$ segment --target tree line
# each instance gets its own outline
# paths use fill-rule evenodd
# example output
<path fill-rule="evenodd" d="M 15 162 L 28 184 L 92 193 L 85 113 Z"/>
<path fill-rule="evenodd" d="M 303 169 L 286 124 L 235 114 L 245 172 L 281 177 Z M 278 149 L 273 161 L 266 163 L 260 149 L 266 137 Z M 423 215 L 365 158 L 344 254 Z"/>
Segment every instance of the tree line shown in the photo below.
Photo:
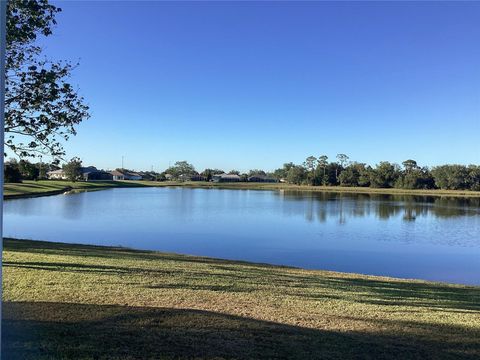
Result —
<path fill-rule="evenodd" d="M 449 164 L 433 167 L 419 166 L 415 160 L 410 159 L 403 161 L 401 165 L 386 161 L 382 161 L 374 166 L 350 160 L 346 154 L 338 154 L 335 161 L 329 161 L 328 156 L 322 155 L 318 157 L 308 156 L 302 164 L 287 163 L 270 173 L 260 169 L 253 169 L 244 173 L 236 170 L 224 171 L 220 169 L 206 169 L 200 173 L 195 170 L 194 166 L 186 161 L 179 161 L 160 174 L 159 180 L 166 180 L 165 175 L 171 175 L 174 179 L 178 179 L 182 176 L 192 176 L 197 175 L 201 176 L 207 181 L 211 180 L 213 175 L 223 173 L 239 175 L 243 181 L 252 176 L 261 176 L 270 177 L 283 182 L 300 185 L 319 186 L 337 186 L 383 188 L 420 189 L 469 190 L 480 191 L 480 166 L 474 165 Z"/>
<path fill-rule="evenodd" d="M 315 186 L 337 186 L 383 188 L 465 190 L 480 191 L 480 166 L 474 165 L 449 164 L 431 167 L 419 166 L 415 160 L 410 159 L 403 161 L 401 165 L 387 161 L 383 161 L 374 166 L 349 160 L 348 156 L 344 154 L 338 154 L 335 161 L 328 161 L 328 157 L 324 155 L 318 157 L 308 156 L 302 164 L 287 163 L 272 172 L 268 172 L 261 169 L 252 169 L 246 172 L 235 170 L 225 171 L 221 169 L 208 168 L 199 173 L 194 166 L 186 161 L 178 161 L 161 173 L 153 172 L 144 172 L 150 180 L 164 181 L 169 180 L 186 180 L 193 179 L 209 181 L 213 179 L 213 175 L 226 173 L 239 176 L 242 182 L 253 176 L 271 178 L 291 184 Z M 32 163 L 24 159 L 19 161 L 12 159 L 5 163 L 4 173 L 6 182 L 19 182 L 23 180 L 31 180 L 46 179 L 48 171 L 60 169 L 55 163 Z M 65 173 L 74 177 L 83 162 L 78 158 L 74 158 L 62 166 Z"/>
<path fill-rule="evenodd" d="M 474 165 L 447 164 L 430 168 L 425 166 L 419 166 L 415 160 L 410 159 L 403 161 L 401 165 L 386 161 L 382 161 L 373 167 L 364 163 L 350 161 L 348 156 L 344 154 L 338 154 L 335 161 L 329 163 L 327 155 L 323 155 L 318 157 L 312 156 L 307 157 L 303 164 L 285 163 L 282 168 L 275 170 L 272 175 L 289 183 L 314 186 L 336 186 L 359 187 L 386 188 L 417 189 L 471 190 L 480 191 L 480 166 Z"/>

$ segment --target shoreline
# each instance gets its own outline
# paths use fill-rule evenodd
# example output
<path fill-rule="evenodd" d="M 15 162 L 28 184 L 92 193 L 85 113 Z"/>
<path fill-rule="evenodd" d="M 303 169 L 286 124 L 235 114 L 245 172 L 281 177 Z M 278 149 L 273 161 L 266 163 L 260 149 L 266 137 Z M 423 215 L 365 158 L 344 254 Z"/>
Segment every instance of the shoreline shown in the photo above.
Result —
<path fill-rule="evenodd" d="M 18 184 L 6 183 L 4 189 L 4 200 L 35 197 L 56 195 L 68 192 L 103 190 L 113 188 L 140 187 L 182 187 L 196 189 L 217 189 L 240 190 L 256 190 L 289 191 L 345 193 L 372 195 L 393 195 L 416 196 L 447 197 L 468 198 L 480 198 L 480 191 L 450 190 L 445 190 L 435 189 L 429 190 L 382 188 L 346 187 L 337 186 L 333 187 L 321 186 L 296 185 L 281 183 L 222 183 L 200 182 L 164 182 L 142 181 L 110 181 L 74 182 L 51 180 L 43 180 L 39 181 L 26 181 Z"/>
<path fill-rule="evenodd" d="M 399 359 L 406 354 L 412 359 L 431 358 L 472 358 L 480 356 L 480 287 L 305 269 L 116 247 L 5 239 L 4 254 L 4 355 L 15 353 L 18 359 L 156 358 L 169 359 L 187 358 L 210 359 L 216 358 L 267 359 L 275 358 L 304 359 L 318 353 L 327 358 L 357 358 L 359 352 L 369 354 L 372 358 Z"/>
<path fill-rule="evenodd" d="M 47 240 L 23 239 L 6 237 L 3 241 L 12 242 L 23 242 L 36 244 L 50 248 L 81 247 L 109 251 L 122 251 L 136 253 L 154 254 L 166 256 L 171 256 L 198 259 L 202 259 L 209 262 L 230 263 L 240 265 L 276 268 L 278 269 L 295 270 L 311 273 L 319 273 L 333 275 L 359 277 L 374 280 L 378 280 L 394 282 L 427 283 L 433 285 L 472 288 L 480 290 L 480 284 L 471 284 L 450 282 L 438 280 L 431 280 L 416 278 L 406 278 L 383 275 L 378 275 L 337 270 L 320 269 L 303 267 L 299 266 L 261 262 L 237 259 L 232 259 L 202 255 L 198 255 L 175 252 L 168 252 L 160 250 L 156 250 L 142 249 L 118 245 L 101 245 L 51 241 Z"/>

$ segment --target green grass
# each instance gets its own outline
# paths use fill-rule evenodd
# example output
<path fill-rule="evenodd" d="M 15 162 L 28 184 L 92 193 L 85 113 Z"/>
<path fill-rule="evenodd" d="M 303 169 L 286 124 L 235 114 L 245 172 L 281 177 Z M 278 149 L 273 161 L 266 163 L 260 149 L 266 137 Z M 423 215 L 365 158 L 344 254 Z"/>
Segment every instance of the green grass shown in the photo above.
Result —
<path fill-rule="evenodd" d="M 201 182 L 180 182 L 126 181 L 105 181 L 83 182 L 75 182 L 51 180 L 43 180 L 41 181 L 25 181 L 19 184 L 7 183 L 4 188 L 5 198 L 26 197 L 56 194 L 72 190 L 75 191 L 85 191 L 98 190 L 117 187 L 143 187 L 147 186 L 162 187 L 170 186 L 196 188 L 212 188 L 254 190 L 291 190 L 300 191 L 356 193 L 375 194 L 380 194 L 432 196 L 467 197 L 480 197 L 480 191 L 448 190 L 416 190 L 394 189 L 381 189 L 358 187 L 340 187 L 295 185 L 282 183 L 223 183 Z"/>
<path fill-rule="evenodd" d="M 287 359 L 480 359 L 480 287 L 472 287 L 300 269 L 127 249 L 16 240 L 6 240 L 4 252 L 4 356 L 9 359 Z"/>
<path fill-rule="evenodd" d="M 39 181 L 25 181 L 21 183 L 6 183 L 4 187 L 4 194 L 5 198 L 20 197 L 24 197 L 54 194 L 69 191 L 82 191 L 97 190 L 118 187 L 134 187 L 145 186 L 146 182 L 113 181 L 76 182 L 57 180 L 43 180 Z"/>

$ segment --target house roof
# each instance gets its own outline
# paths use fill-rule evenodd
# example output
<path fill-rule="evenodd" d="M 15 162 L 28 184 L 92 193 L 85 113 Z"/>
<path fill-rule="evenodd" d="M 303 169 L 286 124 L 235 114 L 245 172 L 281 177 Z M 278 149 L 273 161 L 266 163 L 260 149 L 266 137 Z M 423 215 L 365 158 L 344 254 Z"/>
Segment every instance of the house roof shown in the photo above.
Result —
<path fill-rule="evenodd" d="M 112 170 L 114 171 L 110 171 L 108 172 L 114 176 L 121 176 L 125 175 L 121 172 L 116 170 Z"/>
<path fill-rule="evenodd" d="M 218 174 L 213 176 L 221 177 L 223 179 L 240 179 L 240 176 L 235 174 Z"/>

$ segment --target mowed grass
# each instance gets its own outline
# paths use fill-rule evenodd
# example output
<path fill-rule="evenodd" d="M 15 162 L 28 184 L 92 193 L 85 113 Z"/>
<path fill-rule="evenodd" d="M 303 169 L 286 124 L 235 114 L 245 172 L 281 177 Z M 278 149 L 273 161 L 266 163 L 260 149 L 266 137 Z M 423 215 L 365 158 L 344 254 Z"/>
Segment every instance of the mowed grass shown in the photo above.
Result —
<path fill-rule="evenodd" d="M 134 187 L 145 186 L 145 182 L 114 181 L 97 181 L 87 182 L 81 181 L 75 182 L 59 180 L 41 180 L 39 181 L 24 181 L 21 183 L 6 183 L 4 186 L 4 194 L 5 198 L 23 196 L 37 196 L 43 194 L 48 194 L 73 190 L 74 191 L 83 191 L 104 189 L 118 187 Z"/>
<path fill-rule="evenodd" d="M 149 186 L 158 187 L 177 187 L 200 188 L 234 189 L 243 190 L 282 190 L 324 192 L 356 193 L 375 194 L 409 195 L 428 196 L 471 197 L 480 197 L 480 191 L 456 190 L 419 190 L 397 189 L 380 189 L 360 187 L 320 186 L 312 186 L 281 183 L 251 183 L 247 182 L 233 183 L 194 182 L 190 181 L 185 182 L 167 181 L 163 182 L 149 181 L 110 181 L 74 182 L 58 180 L 43 180 L 39 181 L 26 181 L 17 184 L 13 183 L 7 183 L 4 187 L 4 192 L 5 198 L 24 197 L 55 194 L 67 191 L 86 191 L 99 190 L 118 187 L 145 187 Z"/>
<path fill-rule="evenodd" d="M 3 354 L 6 359 L 370 359 L 480 359 L 480 287 L 472 287 L 300 269 L 127 249 L 6 239 L 4 253 L 4 295 Z"/>

